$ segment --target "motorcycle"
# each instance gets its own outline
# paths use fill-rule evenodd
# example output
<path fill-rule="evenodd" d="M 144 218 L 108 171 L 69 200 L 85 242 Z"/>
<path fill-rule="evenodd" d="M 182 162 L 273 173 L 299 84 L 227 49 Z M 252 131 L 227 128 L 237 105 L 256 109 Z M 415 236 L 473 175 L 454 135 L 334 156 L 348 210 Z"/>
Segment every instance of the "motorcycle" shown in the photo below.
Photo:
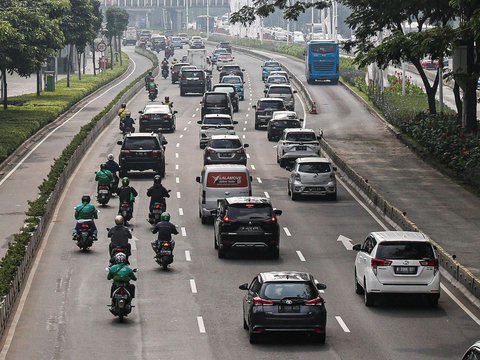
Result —
<path fill-rule="evenodd" d="M 130 202 L 126 201 L 123 201 L 120 206 L 120 214 L 124 219 L 124 224 L 127 225 L 127 222 L 131 220 L 133 215 L 133 208 Z"/>
<path fill-rule="evenodd" d="M 111 195 L 111 191 L 110 186 L 106 185 L 99 185 L 97 191 L 97 201 L 103 206 L 104 206 L 109 202 Z"/>
<path fill-rule="evenodd" d="M 169 264 L 173 263 L 173 257 L 174 259 L 173 251 L 173 247 L 171 241 L 164 241 L 156 240 L 151 243 L 153 249 L 156 254 L 154 258 L 157 263 L 162 266 L 163 270 L 166 270 Z"/>
<path fill-rule="evenodd" d="M 123 321 L 124 317 L 128 315 L 135 306 L 131 304 L 132 300 L 132 297 L 129 290 L 129 284 L 125 284 L 117 287 L 113 292 L 111 300 L 111 304 L 109 305 L 110 311 L 114 316 L 118 316 L 120 321 Z M 138 269 L 133 269 L 134 273 L 138 271 Z M 106 271 L 110 271 L 109 268 L 106 268 Z"/>
<path fill-rule="evenodd" d="M 113 175 L 113 179 L 110 184 L 110 196 L 114 196 L 118 188 L 119 180 L 119 178 L 117 174 L 115 172 Z"/>
<path fill-rule="evenodd" d="M 74 235 L 72 240 L 76 241 L 77 246 L 82 250 L 86 250 L 93 245 L 93 234 L 92 223 L 91 225 L 92 220 L 79 220 L 78 219 L 76 229 L 77 227 L 76 234 Z"/>
<path fill-rule="evenodd" d="M 112 249 L 111 256 L 109 260 L 109 266 L 115 265 L 114 264 L 114 259 L 116 254 L 121 253 L 127 254 L 127 249 L 126 249 L 122 247 L 116 247 Z M 128 255 L 127 258 L 126 264 L 129 265 L 130 265 L 128 258 Z M 107 230 L 109 231 L 108 227 Z"/>
<path fill-rule="evenodd" d="M 125 137 L 126 134 L 133 133 L 135 132 L 135 127 L 133 126 L 124 126 L 122 130 L 122 135 Z"/>
<path fill-rule="evenodd" d="M 153 102 L 157 97 L 157 93 L 156 89 L 150 89 L 149 92 L 148 96 L 149 100 Z"/>
<path fill-rule="evenodd" d="M 149 218 L 148 220 L 150 224 L 154 226 L 159 222 L 160 222 L 160 215 L 164 212 L 166 211 L 166 203 L 156 202 L 155 202 L 152 207 L 151 211 L 149 213 Z"/>
<path fill-rule="evenodd" d="M 164 67 L 163 69 L 162 67 L 162 76 L 165 80 L 168 77 L 169 73 L 168 67 Z"/>

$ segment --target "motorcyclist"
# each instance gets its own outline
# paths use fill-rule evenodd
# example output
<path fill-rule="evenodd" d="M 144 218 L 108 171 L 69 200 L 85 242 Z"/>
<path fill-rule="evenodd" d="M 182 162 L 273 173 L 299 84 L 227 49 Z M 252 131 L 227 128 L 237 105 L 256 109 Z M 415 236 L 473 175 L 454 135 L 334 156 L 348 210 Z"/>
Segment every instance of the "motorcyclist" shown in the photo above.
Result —
<path fill-rule="evenodd" d="M 107 158 L 107 162 L 105 164 L 107 170 L 110 171 L 113 176 L 113 180 L 115 184 L 115 188 L 118 188 L 119 178 L 117 173 L 120 172 L 120 167 L 118 163 L 114 160 L 114 156 L 113 154 L 109 154 Z"/>
<path fill-rule="evenodd" d="M 138 196 L 138 193 L 133 187 L 129 186 L 129 181 L 128 177 L 123 177 L 122 180 L 122 185 L 121 187 L 117 189 L 117 194 L 119 197 L 119 214 L 121 209 L 121 205 L 124 201 L 129 203 L 133 214 L 133 205 L 135 197 Z"/>
<path fill-rule="evenodd" d="M 149 71 L 147 75 L 146 75 L 144 79 L 145 85 L 145 89 L 148 90 L 148 84 L 150 81 L 154 81 L 153 71 Z"/>
<path fill-rule="evenodd" d="M 99 182 L 98 183 L 97 188 L 97 191 L 99 187 L 103 185 L 107 185 L 110 189 L 110 185 L 113 180 L 113 175 L 107 168 L 105 163 L 100 164 L 100 170 L 96 172 L 95 177 L 95 181 Z"/>
<path fill-rule="evenodd" d="M 137 279 L 132 268 L 127 265 L 127 257 L 125 254 L 120 252 L 115 255 L 115 264 L 110 267 L 107 277 L 108 280 L 113 280 L 110 297 L 112 297 L 114 292 L 118 287 L 122 286 L 126 286 L 130 294 L 132 299 L 135 298 L 135 285 L 130 283 L 131 280 L 137 280 Z"/>
<path fill-rule="evenodd" d="M 161 63 L 161 66 L 162 70 L 165 68 L 169 69 L 168 68 L 168 64 L 169 66 L 168 60 L 165 58 L 164 58 Z"/>
<path fill-rule="evenodd" d="M 129 110 L 126 114 L 125 118 L 122 121 L 122 129 L 131 129 L 131 132 L 134 132 L 134 126 L 135 122 L 131 115 L 130 111 Z"/>
<path fill-rule="evenodd" d="M 120 119 L 121 122 L 125 117 L 128 111 L 128 109 L 126 107 L 126 103 L 123 103 L 122 102 L 121 107 L 118 112 L 118 115 Z"/>
<path fill-rule="evenodd" d="M 149 92 L 151 91 L 155 91 L 155 96 L 159 95 L 158 94 L 157 84 L 153 81 L 150 81 L 147 86 Z"/>
<path fill-rule="evenodd" d="M 127 264 L 128 262 L 128 258 L 131 254 L 131 245 L 128 240 L 133 237 L 130 231 L 124 224 L 124 218 L 120 215 L 115 216 L 115 226 L 109 230 L 107 237 L 111 239 L 109 246 L 109 252 L 110 256 L 113 260 L 114 253 L 113 252 L 115 248 L 120 248 L 124 249 L 127 257 Z"/>
<path fill-rule="evenodd" d="M 173 101 L 172 103 L 169 99 L 169 96 L 165 96 L 164 100 L 162 102 L 163 105 L 169 105 L 170 108 L 174 107 L 173 106 Z"/>
<path fill-rule="evenodd" d="M 97 239 L 97 229 L 95 224 L 94 219 L 98 219 L 98 213 L 94 205 L 90 203 L 91 199 L 88 194 L 84 194 L 81 199 L 81 203 L 76 206 L 74 215 L 76 220 L 78 220 L 73 231 L 73 238 L 76 239 L 78 231 L 79 231 L 81 223 L 86 223 L 90 224 L 92 231 L 92 235 L 95 242 Z"/>
<path fill-rule="evenodd" d="M 152 231 L 154 234 L 158 233 L 156 244 L 156 248 L 158 249 L 161 242 L 165 241 L 169 241 L 173 250 L 175 246 L 175 242 L 172 238 L 172 234 L 177 236 L 178 231 L 175 225 L 170 222 L 170 214 L 167 212 L 163 212 L 160 217 L 160 222 L 156 224 Z"/>
<path fill-rule="evenodd" d="M 149 209 L 151 213 L 155 202 L 159 202 L 163 204 L 164 206 L 165 211 L 166 209 L 166 203 L 165 198 L 169 198 L 171 196 L 170 195 L 167 189 L 163 186 L 161 182 L 162 180 L 160 175 L 155 175 L 153 181 L 153 186 L 150 187 L 147 191 L 147 196 L 150 197 L 150 202 Z"/>

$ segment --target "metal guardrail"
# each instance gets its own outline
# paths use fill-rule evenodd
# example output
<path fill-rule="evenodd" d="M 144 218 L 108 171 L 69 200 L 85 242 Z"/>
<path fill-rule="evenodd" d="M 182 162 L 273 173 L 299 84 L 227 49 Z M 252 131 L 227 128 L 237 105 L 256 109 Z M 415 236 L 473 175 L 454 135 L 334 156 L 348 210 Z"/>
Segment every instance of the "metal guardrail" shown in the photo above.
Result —
<path fill-rule="evenodd" d="M 122 102 L 126 102 L 132 98 L 138 91 L 144 87 L 144 81 L 141 79 L 121 97 L 117 104 L 108 111 L 97 123 L 71 157 L 68 163 L 60 175 L 56 185 L 46 204 L 45 213 L 41 219 L 28 244 L 25 255 L 18 267 L 15 277 L 12 282 L 9 293 L 0 301 L 0 336 L 2 336 L 15 305 L 16 301 L 31 266 L 36 255 L 37 250 L 41 243 L 45 235 L 53 214 L 70 176 L 74 171 L 81 159 L 103 129 L 108 126 L 110 122 L 116 118 Z M 151 59 L 154 54 L 141 48 L 135 51 Z M 158 73 L 158 66 L 154 71 L 155 77 Z"/>
<path fill-rule="evenodd" d="M 370 202 L 379 212 L 399 226 L 402 230 L 411 231 L 423 232 L 421 229 L 398 209 L 389 202 L 369 184 L 351 167 L 342 159 L 338 155 L 327 141 L 322 137 L 321 142 L 321 146 L 326 153 L 336 165 L 352 182 L 357 188 Z M 467 289 L 478 299 L 480 299 L 480 279 L 464 266 L 453 258 L 446 250 L 433 239 L 432 241 L 436 247 L 439 257 L 439 263 L 450 275 Z M 284 66 L 284 70 L 288 73 L 297 88 L 311 110 L 315 103 L 312 99 L 308 90 L 303 83 Z M 237 51 L 242 52 L 262 60 L 267 60 L 272 58 L 259 54 L 252 50 L 237 46 L 233 46 Z M 364 100 L 352 91 L 355 96 L 367 106 Z M 388 124 L 379 114 L 375 114 L 383 121 Z"/>

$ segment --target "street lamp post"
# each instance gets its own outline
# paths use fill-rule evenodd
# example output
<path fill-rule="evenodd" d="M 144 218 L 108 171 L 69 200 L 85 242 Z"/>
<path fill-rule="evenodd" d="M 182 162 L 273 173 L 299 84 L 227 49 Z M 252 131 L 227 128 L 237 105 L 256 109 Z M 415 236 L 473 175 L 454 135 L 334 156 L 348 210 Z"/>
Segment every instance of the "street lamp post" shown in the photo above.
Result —
<path fill-rule="evenodd" d="M 207 22 L 206 27 L 207 38 L 208 40 L 209 34 L 209 0 L 206 0 L 207 4 L 207 20 L 206 18 Z"/>

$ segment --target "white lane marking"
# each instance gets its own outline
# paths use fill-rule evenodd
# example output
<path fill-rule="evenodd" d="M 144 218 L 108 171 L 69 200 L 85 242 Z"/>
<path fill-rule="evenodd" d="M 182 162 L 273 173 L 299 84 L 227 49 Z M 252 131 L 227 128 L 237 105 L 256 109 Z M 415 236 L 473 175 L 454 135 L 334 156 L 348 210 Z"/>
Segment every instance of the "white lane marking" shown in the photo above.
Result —
<path fill-rule="evenodd" d="M 177 192 L 177 198 L 180 199 L 181 197 L 181 193 L 179 192 Z"/>
<path fill-rule="evenodd" d="M 176 170 L 179 170 L 179 164 L 176 164 L 175 167 Z"/>
<path fill-rule="evenodd" d="M 133 68 L 131 72 L 122 80 L 116 84 L 110 87 L 99 95 L 88 102 L 77 111 L 73 114 L 61 124 L 56 127 L 51 131 L 39 142 L 19 161 L 11 171 L 7 173 L 4 178 L 0 180 L 0 187 L 31 155 L 35 151 L 52 135 L 58 130 L 68 123 L 82 111 L 93 102 L 112 90 L 113 88 L 117 87 L 124 82 L 130 78 L 130 77 L 136 69 L 136 64 L 134 60 L 130 59 L 133 64 Z M 134 97 L 135 97 L 139 94 L 137 93 Z M 129 103 L 134 99 L 132 98 Z"/>
<path fill-rule="evenodd" d="M 194 279 L 190 279 L 190 283 L 191 291 L 193 294 L 197 294 L 197 289 L 196 284 Z"/>
<path fill-rule="evenodd" d="M 246 124 L 249 122 L 247 121 L 243 122 Z"/>
<path fill-rule="evenodd" d="M 340 316 L 335 316 L 335 318 L 345 333 L 350 333 L 350 330 L 349 329 L 343 320 Z"/>
<path fill-rule="evenodd" d="M 179 137 L 179 138 L 183 138 L 184 135 L 182 133 Z"/>
<path fill-rule="evenodd" d="M 188 124 L 191 124 L 192 121 L 190 121 L 192 120 L 188 121 Z"/>
<path fill-rule="evenodd" d="M 287 227 L 283 227 L 283 229 L 286 235 L 290 237 L 291 235 L 291 234 L 288 228 Z"/>
<path fill-rule="evenodd" d="M 245 139 L 247 137 L 244 135 L 242 135 L 242 138 Z"/>
<path fill-rule="evenodd" d="M 304 128 L 306 127 L 307 119 L 307 115 L 306 106 L 302 99 L 299 95 L 298 93 L 296 94 L 302 105 L 304 116 L 304 120 L 302 126 Z"/>
<path fill-rule="evenodd" d="M 296 252 L 300 260 L 300 261 L 305 262 L 306 260 L 304 256 L 301 251 L 297 250 Z"/>
<path fill-rule="evenodd" d="M 251 167 L 252 170 L 256 170 L 255 166 L 252 164 Z"/>
<path fill-rule="evenodd" d="M 446 286 L 441 283 L 440 285 L 442 290 L 466 313 L 476 324 L 480 326 L 480 319 L 473 314 L 454 294 L 450 292 Z"/>
<path fill-rule="evenodd" d="M 179 156 L 179 153 L 175 153 L 175 156 L 178 160 Z"/>
<path fill-rule="evenodd" d="M 318 290 L 320 294 L 321 293 L 325 293 L 325 291 L 323 290 Z"/>
<path fill-rule="evenodd" d="M 342 242 L 342 243 L 347 250 L 352 250 L 353 246 L 351 242 L 352 240 L 342 235 L 339 235 L 337 239 L 337 242 Z"/>
<path fill-rule="evenodd" d="M 189 250 L 185 250 L 185 257 L 187 262 L 191 262 L 191 255 Z"/>
<path fill-rule="evenodd" d="M 257 181 L 261 184 L 262 184 L 262 181 L 260 177 L 257 177 Z"/>
<path fill-rule="evenodd" d="M 246 131 L 246 128 L 244 126 L 243 131 Z"/>
<path fill-rule="evenodd" d="M 206 333 L 205 325 L 204 324 L 203 317 L 201 316 L 197 316 L 197 321 L 200 334 L 201 333 Z"/>
<path fill-rule="evenodd" d="M 250 102 L 249 105 L 250 106 L 253 104 Z"/>
<path fill-rule="evenodd" d="M 183 216 L 184 215 L 183 208 L 179 208 L 178 211 L 180 216 Z"/>
<path fill-rule="evenodd" d="M 180 181 L 179 177 L 176 177 L 176 183 L 179 184 L 180 182 Z"/>
<path fill-rule="evenodd" d="M 248 106 L 247 111 L 250 111 L 250 107 L 249 108 Z"/>
<path fill-rule="evenodd" d="M 268 192 L 264 192 L 264 194 L 266 198 L 270 198 L 270 196 Z"/>
<path fill-rule="evenodd" d="M 195 117 L 196 115 L 197 114 L 192 114 L 192 117 Z"/>
<path fill-rule="evenodd" d="M 187 236 L 186 232 L 186 228 L 185 227 L 181 227 L 181 233 L 183 237 L 186 237 Z"/>
<path fill-rule="evenodd" d="M 199 109 L 200 108 L 196 108 L 195 111 L 198 111 Z"/>
<path fill-rule="evenodd" d="M 180 147 L 180 143 L 177 143 L 176 146 L 178 149 Z"/>
<path fill-rule="evenodd" d="M 249 117 L 249 116 L 248 112 L 245 116 L 248 117 Z"/>
<path fill-rule="evenodd" d="M 184 127 L 183 131 L 185 131 L 189 128 L 186 127 Z"/>
<path fill-rule="evenodd" d="M 247 152 L 246 157 L 247 155 L 247 159 L 250 159 L 250 156 Z"/>

